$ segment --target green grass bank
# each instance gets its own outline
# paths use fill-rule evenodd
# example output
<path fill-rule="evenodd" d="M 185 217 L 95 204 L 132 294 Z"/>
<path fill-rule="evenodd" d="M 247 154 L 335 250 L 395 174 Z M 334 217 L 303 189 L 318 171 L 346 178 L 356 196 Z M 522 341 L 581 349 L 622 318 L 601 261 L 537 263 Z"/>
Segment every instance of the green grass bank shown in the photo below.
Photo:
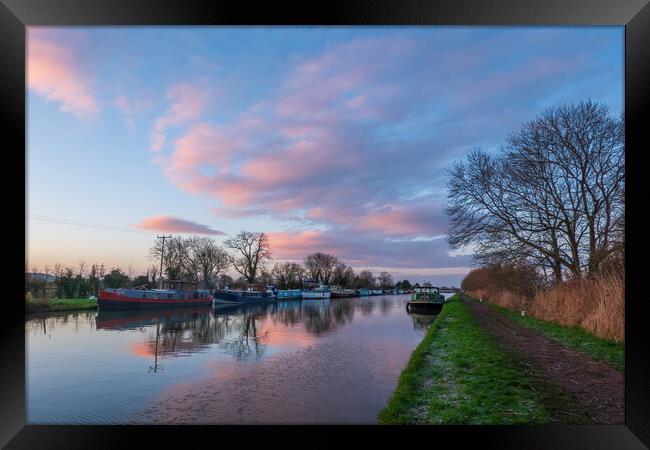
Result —
<path fill-rule="evenodd" d="M 521 369 L 517 360 L 511 355 L 497 348 L 492 339 L 475 320 L 464 304 L 465 300 L 455 295 L 445 305 L 436 320 L 429 328 L 423 340 L 413 353 L 407 366 L 400 376 L 396 390 L 386 406 L 379 414 L 379 422 L 387 424 L 532 424 L 549 423 L 553 421 L 547 407 L 548 399 L 540 390 L 531 387 L 531 381 Z"/>
<path fill-rule="evenodd" d="M 524 326 L 535 330 L 547 337 L 556 341 L 572 349 L 585 354 L 595 359 L 606 363 L 614 367 L 619 370 L 624 370 L 624 344 L 600 338 L 578 327 L 569 327 L 528 316 L 521 316 L 521 312 L 491 304 L 487 304 L 493 309 L 505 315 L 512 320 Z"/>
<path fill-rule="evenodd" d="M 32 313 L 54 311 L 80 310 L 93 309 L 97 308 L 97 301 L 89 299 L 50 299 L 46 300 L 34 299 L 30 299 L 25 301 L 26 307 L 26 313 Z"/>

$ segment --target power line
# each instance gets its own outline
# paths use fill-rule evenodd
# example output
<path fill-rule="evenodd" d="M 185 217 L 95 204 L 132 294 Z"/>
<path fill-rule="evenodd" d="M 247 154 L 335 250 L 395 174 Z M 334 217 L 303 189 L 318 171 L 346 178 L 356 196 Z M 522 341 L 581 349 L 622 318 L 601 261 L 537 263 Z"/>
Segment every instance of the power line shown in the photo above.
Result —
<path fill-rule="evenodd" d="M 134 230 L 128 228 L 83 221 L 72 219 L 54 217 L 28 213 L 27 216 L 34 220 L 47 222 L 68 225 L 78 226 L 88 228 L 110 231 L 125 232 L 144 235 L 151 235 L 150 233 Z"/>

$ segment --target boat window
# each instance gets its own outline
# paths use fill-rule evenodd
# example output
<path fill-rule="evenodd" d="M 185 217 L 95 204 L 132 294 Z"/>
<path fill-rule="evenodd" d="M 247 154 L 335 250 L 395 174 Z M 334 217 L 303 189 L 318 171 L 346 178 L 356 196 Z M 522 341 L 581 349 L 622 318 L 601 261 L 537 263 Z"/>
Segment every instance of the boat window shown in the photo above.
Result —
<path fill-rule="evenodd" d="M 172 294 L 168 294 L 168 299 L 171 299 L 172 298 Z"/>

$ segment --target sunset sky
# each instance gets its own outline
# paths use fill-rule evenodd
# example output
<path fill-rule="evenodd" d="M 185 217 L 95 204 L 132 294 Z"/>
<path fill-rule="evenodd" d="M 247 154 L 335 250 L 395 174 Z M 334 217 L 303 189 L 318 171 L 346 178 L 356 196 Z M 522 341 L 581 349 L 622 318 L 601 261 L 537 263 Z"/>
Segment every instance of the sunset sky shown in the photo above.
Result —
<path fill-rule="evenodd" d="M 27 250 L 29 266 L 104 262 L 106 266 L 134 267 L 136 273 L 146 270 L 148 250 L 158 233 L 212 235 L 218 242 L 242 230 L 268 232 L 275 261 L 300 260 L 313 251 L 331 252 L 358 269 L 387 270 L 397 279 L 458 285 L 472 265 L 471 256 L 450 251 L 445 239 L 445 169 L 475 147 L 496 150 L 512 131 L 550 105 L 589 99 L 605 103 L 614 115 L 623 111 L 624 27 L 125 27 L 28 28 Z"/>

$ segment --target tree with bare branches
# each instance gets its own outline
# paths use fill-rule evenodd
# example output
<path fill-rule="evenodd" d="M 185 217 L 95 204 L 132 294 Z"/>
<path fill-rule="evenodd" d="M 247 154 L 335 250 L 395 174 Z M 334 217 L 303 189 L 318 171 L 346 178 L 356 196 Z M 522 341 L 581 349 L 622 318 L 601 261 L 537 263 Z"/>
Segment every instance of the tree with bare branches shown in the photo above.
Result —
<path fill-rule="evenodd" d="M 202 237 L 194 236 L 188 239 L 187 244 L 189 248 L 188 256 L 191 260 L 190 267 L 197 268 L 200 274 L 204 288 L 209 289 L 213 288 L 219 276 L 229 268 L 230 264 L 230 259 L 228 253 L 222 248 L 210 237 Z"/>
<path fill-rule="evenodd" d="M 291 262 L 285 262 L 284 264 L 276 263 L 271 272 L 274 281 L 279 289 L 288 289 L 303 288 L 303 280 L 305 273 L 305 269 L 299 264 Z"/>
<path fill-rule="evenodd" d="M 262 232 L 254 232 L 242 231 L 234 237 L 227 239 L 223 244 L 228 248 L 234 251 L 235 255 L 230 256 L 231 263 L 237 272 L 241 274 L 245 278 L 248 283 L 254 283 L 259 273 L 264 267 L 265 263 L 271 259 L 271 254 L 270 243 L 268 235 Z"/>
<path fill-rule="evenodd" d="M 623 119 L 610 116 L 606 106 L 588 101 L 548 109 L 508 137 L 506 144 L 497 155 L 480 150 L 472 151 L 464 161 L 455 163 L 449 173 L 447 213 L 449 217 L 448 243 L 454 248 L 472 247 L 478 262 L 488 264 L 532 265 L 557 282 L 565 277 L 578 278 L 596 275 L 605 261 L 609 261 L 622 246 L 624 231 L 624 150 Z"/>
<path fill-rule="evenodd" d="M 329 284 L 334 269 L 339 262 L 338 258 L 336 256 L 319 252 L 317 252 L 307 256 L 305 259 L 304 264 L 306 270 L 309 276 L 312 280 L 326 284 Z"/>

